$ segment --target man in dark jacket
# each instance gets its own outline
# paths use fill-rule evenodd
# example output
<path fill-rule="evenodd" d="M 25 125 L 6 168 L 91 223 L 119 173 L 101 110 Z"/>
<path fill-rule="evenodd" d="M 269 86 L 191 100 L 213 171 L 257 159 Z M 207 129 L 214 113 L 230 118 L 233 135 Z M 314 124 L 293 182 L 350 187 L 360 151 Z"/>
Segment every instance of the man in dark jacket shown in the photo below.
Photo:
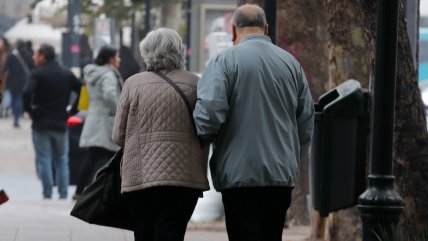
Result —
<path fill-rule="evenodd" d="M 52 195 L 53 180 L 52 165 L 54 163 L 59 194 L 60 199 L 66 199 L 69 182 L 68 149 L 68 133 L 66 127 L 66 120 L 68 116 L 66 109 L 69 103 L 71 92 L 79 93 L 81 84 L 71 71 L 65 69 L 58 64 L 55 60 L 55 52 L 53 47 L 47 44 L 43 44 L 34 52 L 33 59 L 37 67 L 31 72 L 30 79 L 24 89 L 24 110 L 28 112 L 32 119 L 32 136 L 36 157 L 37 171 L 43 185 L 43 198 L 50 199 Z"/>

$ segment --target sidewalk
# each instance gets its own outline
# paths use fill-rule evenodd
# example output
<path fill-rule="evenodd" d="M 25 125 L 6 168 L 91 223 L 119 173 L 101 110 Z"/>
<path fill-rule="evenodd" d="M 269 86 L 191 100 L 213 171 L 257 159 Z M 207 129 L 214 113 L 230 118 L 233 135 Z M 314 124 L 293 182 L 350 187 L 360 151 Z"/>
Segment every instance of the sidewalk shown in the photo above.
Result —
<path fill-rule="evenodd" d="M 69 186 L 69 200 L 59 200 L 55 188 L 53 200 L 42 200 L 41 185 L 35 174 L 34 154 L 31 139 L 31 122 L 27 119 L 23 120 L 19 129 L 12 128 L 12 119 L 0 119 L 0 188 L 6 191 L 10 200 L 0 206 L 0 241 L 134 241 L 132 232 L 123 230 L 91 225 L 70 216 L 69 213 L 73 205 L 70 194 L 74 193 L 75 186 Z M 228 241 L 225 229 L 224 220 L 214 222 L 204 223 L 189 223 L 185 241 Z M 283 241 L 304 241 L 310 232 L 309 227 L 291 227 L 284 230 Z"/>

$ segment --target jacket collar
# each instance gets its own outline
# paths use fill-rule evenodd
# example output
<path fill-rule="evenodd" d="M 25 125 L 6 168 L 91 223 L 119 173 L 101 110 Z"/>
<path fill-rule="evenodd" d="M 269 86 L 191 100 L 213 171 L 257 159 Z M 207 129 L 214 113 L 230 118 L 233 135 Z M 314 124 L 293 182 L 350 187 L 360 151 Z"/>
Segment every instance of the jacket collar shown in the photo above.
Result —
<path fill-rule="evenodd" d="M 262 40 L 270 42 L 272 42 L 270 37 L 265 35 L 255 34 L 253 35 L 246 36 L 242 41 L 241 39 L 241 43 L 249 40 Z"/>

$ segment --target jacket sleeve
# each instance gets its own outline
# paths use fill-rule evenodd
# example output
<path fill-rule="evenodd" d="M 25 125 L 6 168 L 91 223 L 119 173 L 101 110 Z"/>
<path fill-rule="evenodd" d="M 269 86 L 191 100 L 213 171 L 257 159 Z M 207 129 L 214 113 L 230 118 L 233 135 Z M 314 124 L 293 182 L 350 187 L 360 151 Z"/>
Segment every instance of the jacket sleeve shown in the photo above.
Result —
<path fill-rule="evenodd" d="M 301 74 L 300 76 L 302 84 L 299 93 L 298 100 L 298 104 L 296 112 L 296 116 L 297 120 L 299 137 L 300 147 L 300 159 L 304 159 L 308 157 L 308 153 L 311 142 L 314 124 L 314 110 L 313 103 L 305 74 L 301 68 Z"/>
<path fill-rule="evenodd" d="M 115 75 L 112 71 L 109 71 L 103 76 L 100 82 L 102 95 L 102 98 L 110 110 L 112 114 L 116 113 L 117 103 L 117 102 L 119 98 L 118 94 L 119 92 L 118 87 L 119 89 L 118 81 Z"/>
<path fill-rule="evenodd" d="M 228 95 L 229 97 L 229 87 L 228 78 L 226 73 L 224 64 L 221 60 L 220 56 L 218 56 L 210 62 L 197 85 L 197 101 L 193 114 L 198 136 L 215 136 L 218 132 L 225 121 L 229 110 Z"/>
<path fill-rule="evenodd" d="M 122 92 L 120 96 L 119 101 L 117 107 L 114 123 L 113 129 L 112 136 L 113 141 L 121 147 L 124 147 L 125 143 L 126 131 L 127 125 L 127 121 L 130 108 L 129 91 L 128 82 L 125 82 Z"/>

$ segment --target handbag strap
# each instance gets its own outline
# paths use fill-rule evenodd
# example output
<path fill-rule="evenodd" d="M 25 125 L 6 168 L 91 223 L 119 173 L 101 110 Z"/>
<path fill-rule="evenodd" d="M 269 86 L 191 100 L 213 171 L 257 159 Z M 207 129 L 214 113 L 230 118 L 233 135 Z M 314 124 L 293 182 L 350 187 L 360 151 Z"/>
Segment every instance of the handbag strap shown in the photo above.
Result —
<path fill-rule="evenodd" d="M 194 128 L 196 132 L 196 129 L 193 117 L 193 110 L 191 106 L 190 102 L 183 92 L 170 78 L 163 74 L 157 71 L 153 71 L 153 73 L 154 73 L 163 79 L 169 84 L 173 87 L 183 100 L 185 103 L 187 107 L 189 113 L 193 128 Z"/>

